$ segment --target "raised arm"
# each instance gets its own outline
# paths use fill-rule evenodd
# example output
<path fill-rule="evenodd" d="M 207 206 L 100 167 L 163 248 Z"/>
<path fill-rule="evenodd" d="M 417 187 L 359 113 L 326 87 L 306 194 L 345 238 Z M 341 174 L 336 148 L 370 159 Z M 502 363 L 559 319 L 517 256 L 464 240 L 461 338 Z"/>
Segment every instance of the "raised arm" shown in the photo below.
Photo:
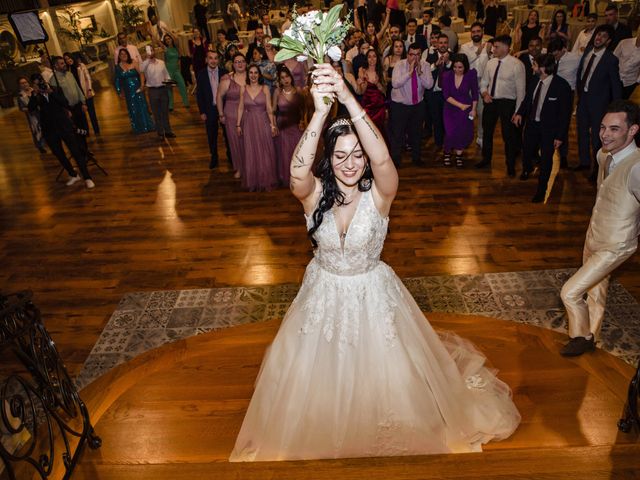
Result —
<path fill-rule="evenodd" d="M 314 72 L 314 82 L 317 82 L 319 93 L 334 93 L 339 101 L 346 106 L 360 141 L 361 145 L 369 160 L 374 177 L 374 190 L 380 198 L 381 204 L 376 203 L 379 210 L 383 215 L 387 215 L 397 191 L 398 183 L 398 175 L 383 137 L 378 129 L 346 86 L 342 77 L 335 72 L 329 64 L 320 64 Z"/>
<path fill-rule="evenodd" d="M 376 35 L 378 41 L 382 41 L 383 38 L 385 33 L 389 26 L 391 9 L 390 8 L 386 8 L 386 12 L 385 19 L 382 25 L 380 30 Z"/>

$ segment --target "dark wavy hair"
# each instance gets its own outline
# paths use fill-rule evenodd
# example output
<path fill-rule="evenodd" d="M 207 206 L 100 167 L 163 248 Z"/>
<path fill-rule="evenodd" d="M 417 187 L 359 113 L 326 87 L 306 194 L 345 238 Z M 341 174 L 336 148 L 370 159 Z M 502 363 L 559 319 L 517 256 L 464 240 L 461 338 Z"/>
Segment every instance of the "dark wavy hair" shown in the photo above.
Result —
<path fill-rule="evenodd" d="M 313 224 L 308 231 L 308 236 L 314 248 L 318 246 L 316 241 L 314 235 L 322 223 L 325 213 L 331 209 L 335 205 L 346 205 L 345 198 L 338 186 L 333 169 L 332 159 L 337 139 L 342 136 L 350 134 L 357 134 L 353 124 L 345 117 L 337 117 L 326 130 L 324 134 L 324 151 L 315 168 L 315 175 L 320 179 L 322 186 L 322 193 L 317 207 L 312 215 Z M 370 190 L 372 185 L 373 174 L 368 160 L 362 176 L 358 181 L 358 190 L 362 192 Z M 349 122 L 345 124 L 345 119 Z"/>

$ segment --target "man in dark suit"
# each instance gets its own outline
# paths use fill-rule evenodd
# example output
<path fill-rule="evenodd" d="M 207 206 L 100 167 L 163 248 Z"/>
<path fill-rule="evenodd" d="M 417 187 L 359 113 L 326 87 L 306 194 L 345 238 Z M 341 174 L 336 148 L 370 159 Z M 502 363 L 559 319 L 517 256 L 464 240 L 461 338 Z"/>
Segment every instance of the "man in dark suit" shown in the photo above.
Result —
<path fill-rule="evenodd" d="M 270 25 L 270 17 L 268 13 L 265 13 L 262 17 L 262 23 L 258 26 L 261 26 L 263 31 L 264 35 L 273 38 L 280 38 L 280 33 L 278 29 L 275 25 Z"/>
<path fill-rule="evenodd" d="M 218 167 L 218 126 L 219 118 L 222 114 L 223 105 L 218 105 L 217 98 L 218 88 L 221 78 L 228 72 L 219 66 L 219 56 L 217 52 L 212 51 L 208 51 L 206 59 L 207 67 L 199 71 L 196 76 L 197 84 L 197 102 L 201 118 L 205 123 L 209 147 L 211 156 L 209 166 L 210 170 Z M 230 161 L 230 154 L 227 144 L 227 156 Z"/>
<path fill-rule="evenodd" d="M 543 54 L 536 57 L 533 63 L 533 67 L 540 79 L 528 89 L 524 100 L 512 120 L 518 128 L 525 119 L 523 146 L 523 171 L 520 180 L 526 180 L 533 169 L 533 162 L 540 150 L 540 172 L 537 190 L 531 202 L 538 203 L 544 201 L 553 161 L 554 150 L 560 147 L 567 135 L 572 104 L 571 88 L 567 81 L 556 74 L 557 65 L 554 56 L 550 54 Z"/>
<path fill-rule="evenodd" d="M 86 163 L 86 155 L 79 143 L 71 117 L 71 113 L 68 101 L 60 89 L 52 87 L 46 83 L 40 74 L 34 74 L 31 78 L 33 88 L 28 107 L 31 112 L 38 112 L 43 136 L 47 144 L 60 163 L 69 175 L 68 186 L 72 185 L 84 178 L 87 188 L 94 188 L 95 185 L 88 171 Z M 77 174 L 66 155 L 63 146 L 63 141 L 74 158 L 80 170 L 82 178 Z"/>
<path fill-rule="evenodd" d="M 408 51 L 408 47 L 413 44 L 416 44 L 420 47 L 421 51 L 425 51 L 428 47 L 428 43 L 424 36 L 417 33 L 417 20 L 412 18 L 407 21 L 406 28 L 406 34 L 404 37 L 405 47 Z"/>
<path fill-rule="evenodd" d="M 609 44 L 608 47 L 611 51 L 614 51 L 620 41 L 624 39 L 633 37 L 631 30 L 626 24 L 619 21 L 618 14 L 618 8 L 615 4 L 611 3 L 605 8 L 605 21 L 607 25 L 611 25 L 614 31 Z"/>
<path fill-rule="evenodd" d="M 257 47 L 264 47 L 264 35 L 265 37 L 264 31 L 260 25 L 255 30 L 254 38 L 253 42 L 249 44 L 246 57 L 249 63 L 253 57 L 253 50 Z"/>
<path fill-rule="evenodd" d="M 599 25 L 594 31 L 591 46 L 587 47 L 578 65 L 576 90 L 578 95 L 577 114 L 577 131 L 580 163 L 573 170 L 586 170 L 591 168 L 591 157 L 596 158 L 596 154 L 602 145 L 599 135 L 601 121 L 610 103 L 614 100 L 620 99 L 622 95 L 622 85 L 619 74 L 619 63 L 617 57 L 607 48 L 611 41 L 614 31 L 612 25 Z M 592 179 L 597 175 L 597 163 L 593 168 Z M 593 152 L 590 152 L 590 143 Z"/>
<path fill-rule="evenodd" d="M 432 24 L 431 21 L 432 21 L 434 12 L 430 9 L 428 9 L 423 11 L 423 24 L 418 27 L 417 31 L 418 35 L 423 36 L 427 42 L 427 45 L 430 46 L 430 39 L 431 33 L 434 28 L 439 30 L 439 27 Z"/>
<path fill-rule="evenodd" d="M 451 69 L 451 58 L 452 53 L 449 49 L 449 37 L 444 33 L 438 34 L 438 39 L 435 51 L 427 55 L 426 60 L 430 66 L 434 83 L 432 88 L 425 91 L 425 98 L 429 116 L 433 126 L 434 140 L 435 145 L 439 148 L 443 146 L 444 138 L 444 125 L 443 121 L 444 99 L 440 83 L 440 79 L 443 73 Z"/>
<path fill-rule="evenodd" d="M 536 85 L 538 80 L 538 76 L 533 69 L 533 64 L 536 57 L 542 53 L 542 38 L 537 36 L 530 39 L 528 46 L 528 52 L 521 54 L 519 58 L 525 66 L 526 78 L 526 85 L 527 91 L 532 85 Z"/>

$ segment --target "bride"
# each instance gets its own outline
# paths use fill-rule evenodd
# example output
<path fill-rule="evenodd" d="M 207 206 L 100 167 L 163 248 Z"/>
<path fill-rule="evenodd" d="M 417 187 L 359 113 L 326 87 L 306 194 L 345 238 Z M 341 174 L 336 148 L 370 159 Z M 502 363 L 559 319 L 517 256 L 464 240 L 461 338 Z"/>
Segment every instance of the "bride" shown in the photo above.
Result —
<path fill-rule="evenodd" d="M 314 70 L 313 100 L 316 110 L 294 153 L 291 165 L 291 190 L 303 205 L 310 239 L 315 248 L 314 259 L 308 264 L 303 283 L 264 359 L 249 407 L 229 461 L 259 461 L 426 454 L 481 451 L 481 445 L 491 440 L 502 440 L 513 433 L 521 418 L 511 398 L 511 390 L 484 365 L 485 357 L 466 341 L 452 334 L 440 335 L 435 332 L 393 270 L 379 259 L 388 227 L 388 215 L 398 187 L 398 176 L 381 134 L 331 66 L 323 63 Z M 322 134 L 332 105 L 324 103 L 325 96 L 344 104 L 351 118 L 333 119 Z M 312 168 L 320 136 L 324 134 L 324 151 L 317 162 L 318 178 L 313 175 Z"/>

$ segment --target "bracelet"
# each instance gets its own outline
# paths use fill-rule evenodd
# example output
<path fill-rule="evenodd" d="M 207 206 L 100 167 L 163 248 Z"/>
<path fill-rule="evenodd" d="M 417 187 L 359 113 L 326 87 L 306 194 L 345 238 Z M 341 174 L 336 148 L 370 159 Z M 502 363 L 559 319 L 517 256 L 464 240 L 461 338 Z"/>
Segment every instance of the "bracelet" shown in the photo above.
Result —
<path fill-rule="evenodd" d="M 361 112 L 352 117 L 351 118 L 352 123 L 354 123 L 362 119 L 363 119 L 366 114 L 366 112 L 363 108 L 361 111 Z"/>

